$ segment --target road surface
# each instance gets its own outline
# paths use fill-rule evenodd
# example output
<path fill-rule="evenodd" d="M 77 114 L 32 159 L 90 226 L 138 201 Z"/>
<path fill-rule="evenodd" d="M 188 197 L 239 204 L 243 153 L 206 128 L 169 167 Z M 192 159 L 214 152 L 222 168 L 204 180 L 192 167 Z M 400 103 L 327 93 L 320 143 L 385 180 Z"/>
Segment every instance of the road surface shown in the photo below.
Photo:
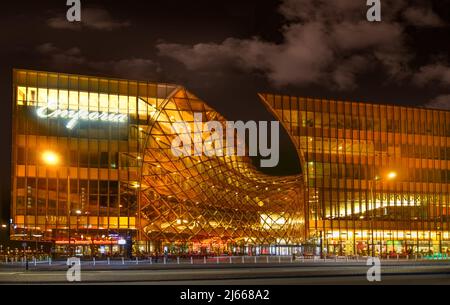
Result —
<path fill-rule="evenodd" d="M 295 262 L 277 264 L 273 263 L 267 264 L 260 263 L 256 264 L 200 264 L 196 265 L 182 264 L 167 264 L 113 265 L 85 263 L 81 266 L 81 284 L 151 284 L 158 285 L 165 284 L 188 285 L 287 285 L 308 284 L 375 284 L 368 281 L 366 275 L 369 268 L 364 262 Z M 389 261 L 383 261 L 381 265 L 381 282 L 376 284 L 450 284 L 450 262 L 444 261 L 405 261 L 401 262 Z M 67 283 L 66 274 L 67 267 L 61 262 L 51 265 L 30 265 L 26 272 L 23 265 L 8 266 L 0 265 L 0 284 L 56 284 Z"/>

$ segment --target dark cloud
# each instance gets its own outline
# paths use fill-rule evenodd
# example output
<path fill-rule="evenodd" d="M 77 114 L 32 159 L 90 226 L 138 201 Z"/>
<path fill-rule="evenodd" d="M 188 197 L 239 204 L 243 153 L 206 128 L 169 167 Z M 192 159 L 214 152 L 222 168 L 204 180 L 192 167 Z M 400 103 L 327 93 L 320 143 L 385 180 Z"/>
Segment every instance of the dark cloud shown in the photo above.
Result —
<path fill-rule="evenodd" d="M 335 69 L 332 73 L 332 78 L 338 89 L 342 90 L 347 89 L 354 89 L 356 86 L 356 75 L 362 71 L 367 66 L 371 65 L 370 59 L 359 55 L 355 55 L 339 63 Z"/>
<path fill-rule="evenodd" d="M 432 64 L 426 65 L 421 67 L 418 72 L 413 76 L 413 82 L 420 86 L 431 85 L 429 84 L 441 86 L 444 88 L 448 88 L 450 85 L 450 67 L 445 61 L 439 61 Z M 436 97 L 424 106 L 428 107 L 433 108 L 450 110 L 450 94 L 441 94 Z"/>
<path fill-rule="evenodd" d="M 399 23 L 372 23 L 362 20 L 364 21 L 350 22 L 345 21 L 340 23 L 334 24 L 331 28 L 333 32 L 332 33 L 331 38 L 338 49 L 343 51 L 350 50 L 362 50 L 368 48 L 373 48 L 377 49 L 386 47 L 386 45 L 392 46 L 393 44 L 398 47 L 402 47 L 403 29 Z"/>
<path fill-rule="evenodd" d="M 59 29 L 80 30 L 83 28 L 105 31 L 111 31 L 119 28 L 128 27 L 131 23 L 128 21 L 123 21 L 115 20 L 108 11 L 102 8 L 86 8 L 82 8 L 81 15 L 81 22 L 69 22 L 66 18 L 66 13 L 59 13 L 58 16 L 49 18 L 47 21 L 48 26 L 52 28 Z"/>
<path fill-rule="evenodd" d="M 441 62 L 436 63 L 432 64 L 421 67 L 417 73 L 415 74 L 413 79 L 415 83 L 421 85 L 425 85 L 429 83 L 440 84 L 444 86 L 450 86 L 450 67 L 448 64 Z"/>
<path fill-rule="evenodd" d="M 283 41 L 279 44 L 256 37 L 249 39 L 228 38 L 221 43 L 206 42 L 189 45 L 169 43 L 159 43 L 157 47 L 160 55 L 170 57 L 184 64 L 189 70 L 202 71 L 212 71 L 225 67 L 233 66 L 239 69 L 261 73 L 275 86 L 322 84 L 342 90 L 355 89 L 357 76 L 376 66 L 384 69 L 388 76 L 398 80 L 411 75 L 410 61 L 415 56 L 406 43 L 405 24 L 397 21 L 403 11 L 409 7 L 407 1 L 383 1 L 382 23 L 371 23 L 365 20 L 368 8 L 363 1 L 344 0 L 340 1 L 284 0 L 279 9 L 287 21 L 281 30 Z M 430 25 L 432 11 L 429 9 L 424 22 Z M 419 6 L 418 11 L 424 13 Z M 410 18 L 413 13 L 407 13 Z"/>
<path fill-rule="evenodd" d="M 314 21 L 332 20 L 334 22 L 338 19 L 344 18 L 347 20 L 354 19 L 355 15 L 365 16 L 365 8 L 364 3 L 352 0 L 332 1 L 295 0 L 284 0 L 280 6 L 279 10 L 281 14 L 291 21 L 309 22 Z"/>
<path fill-rule="evenodd" d="M 275 85 L 284 85 L 292 83 L 306 84 L 315 82 L 322 77 L 322 71 L 333 59 L 333 53 L 327 44 L 323 44 L 325 34 L 324 29 L 319 23 L 312 23 L 304 26 L 294 25 L 285 27 L 284 31 L 285 42 L 279 45 L 269 42 L 262 41 L 258 38 L 241 40 L 233 38 L 226 39 L 223 43 L 201 43 L 191 46 L 162 43 L 157 45 L 160 55 L 172 57 L 183 63 L 189 70 L 199 70 L 218 69 L 231 65 L 247 70 L 255 70 L 263 72 Z"/>
<path fill-rule="evenodd" d="M 278 11 L 288 20 L 296 22 L 313 22 L 311 21 L 338 23 L 345 22 L 359 22 L 366 19 L 366 14 L 369 7 L 366 5 L 366 1 L 344 0 L 334 1 L 312 0 L 283 0 Z M 405 0 L 382 0 L 382 22 L 391 22 L 395 20 L 397 16 L 408 4 Z"/>
<path fill-rule="evenodd" d="M 38 46 L 36 49 L 39 53 L 44 54 L 50 54 L 58 51 L 58 49 L 51 43 L 45 43 L 43 44 Z"/>
<path fill-rule="evenodd" d="M 50 66 L 53 67 L 63 69 L 69 68 L 80 65 L 85 64 L 87 61 L 85 57 L 83 57 L 79 48 L 75 47 L 64 50 L 57 47 L 51 43 L 45 43 L 38 46 L 36 49 L 45 59 Z"/>
<path fill-rule="evenodd" d="M 124 77 L 132 79 L 142 80 L 146 80 L 159 79 L 158 74 L 160 70 L 159 66 L 152 60 L 143 58 L 131 58 L 127 59 L 113 60 L 108 61 L 94 62 L 89 62 L 88 64 L 90 68 L 94 68 L 99 71 L 113 75 Z"/>
<path fill-rule="evenodd" d="M 102 61 L 97 61 L 88 59 L 84 56 L 79 48 L 75 47 L 67 49 L 62 49 L 51 43 L 46 43 L 39 45 L 36 49 L 43 57 L 47 65 L 55 69 L 64 69 L 83 68 L 115 76 L 127 77 L 133 79 L 151 79 L 156 78 L 156 76 L 159 71 L 159 66 L 152 60 L 144 58 L 139 58 L 135 57 L 123 59 Z"/>
<path fill-rule="evenodd" d="M 444 94 L 438 96 L 431 101 L 425 105 L 426 107 L 439 109 L 450 110 L 450 94 Z"/>
<path fill-rule="evenodd" d="M 412 25 L 420 27 L 440 27 L 445 25 L 445 23 L 438 15 L 433 12 L 431 8 L 415 7 L 410 7 L 404 11 L 403 16 L 408 22 Z"/>

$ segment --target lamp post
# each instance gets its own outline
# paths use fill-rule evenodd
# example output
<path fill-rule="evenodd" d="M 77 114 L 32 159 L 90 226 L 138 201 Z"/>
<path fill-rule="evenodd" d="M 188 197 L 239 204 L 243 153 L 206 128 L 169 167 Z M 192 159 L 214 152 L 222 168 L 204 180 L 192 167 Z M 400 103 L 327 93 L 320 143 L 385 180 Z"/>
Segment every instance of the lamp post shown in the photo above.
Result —
<path fill-rule="evenodd" d="M 71 211 L 70 190 L 70 176 L 71 175 L 67 174 L 67 199 L 68 221 L 68 232 L 69 248 L 69 252 L 70 256 L 72 254 L 71 243 Z M 60 159 L 59 155 L 52 151 L 44 151 L 42 154 L 42 159 L 45 164 L 49 166 L 56 166 L 60 163 Z"/>
<path fill-rule="evenodd" d="M 82 213 L 82 211 L 78 209 L 75 211 L 76 217 L 76 234 L 78 237 L 79 233 L 79 226 L 80 218 L 79 218 Z M 75 251 L 74 254 L 76 255 Z"/>
<path fill-rule="evenodd" d="M 3 243 L 3 236 L 4 234 L 4 239 L 6 242 L 8 233 L 7 229 L 7 225 L 6 224 L 2 224 L 0 230 L 0 242 Z M 0 253 L 3 253 L 3 244 L 0 244 Z"/>
<path fill-rule="evenodd" d="M 67 175 L 67 200 L 68 218 L 68 233 L 69 251 L 69 255 L 72 256 L 71 234 L 71 210 L 70 191 L 70 177 L 71 176 Z"/>
<path fill-rule="evenodd" d="M 385 177 L 380 176 L 376 175 L 373 179 L 369 180 L 369 185 L 371 200 L 371 217 L 370 221 L 371 235 L 371 253 L 373 258 L 375 256 L 374 241 L 374 213 L 376 208 L 376 204 L 375 200 L 376 200 L 374 192 L 374 188 L 376 188 L 376 183 L 380 181 L 387 180 L 391 181 L 395 179 L 397 176 L 397 172 L 393 171 L 389 171 L 386 175 Z"/>

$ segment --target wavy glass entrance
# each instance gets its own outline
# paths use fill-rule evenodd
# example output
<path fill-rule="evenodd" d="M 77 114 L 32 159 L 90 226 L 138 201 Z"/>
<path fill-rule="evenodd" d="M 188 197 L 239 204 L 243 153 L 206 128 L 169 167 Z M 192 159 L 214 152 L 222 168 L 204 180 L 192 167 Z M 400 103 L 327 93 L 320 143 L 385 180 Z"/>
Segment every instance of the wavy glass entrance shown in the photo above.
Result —
<path fill-rule="evenodd" d="M 178 135 L 171 126 L 174 122 L 184 121 L 194 129 L 194 113 L 201 113 L 204 121 L 218 121 L 225 124 L 225 119 L 202 101 L 188 92 L 180 86 L 166 101 L 157 108 L 150 124 L 140 129 L 143 149 L 139 155 L 129 155 L 130 159 L 140 159 L 141 173 L 140 183 L 129 187 L 141 189 L 140 196 L 141 227 L 151 246 L 152 250 L 178 248 L 192 252 L 213 251 L 217 253 L 231 252 L 236 253 L 264 253 L 277 252 L 272 248 L 283 246 L 299 246 L 304 239 L 304 209 L 301 176 L 275 177 L 261 174 L 253 166 L 249 158 L 234 156 L 191 156 L 175 157 L 171 151 L 171 143 Z M 209 135 L 203 134 L 203 139 Z"/>

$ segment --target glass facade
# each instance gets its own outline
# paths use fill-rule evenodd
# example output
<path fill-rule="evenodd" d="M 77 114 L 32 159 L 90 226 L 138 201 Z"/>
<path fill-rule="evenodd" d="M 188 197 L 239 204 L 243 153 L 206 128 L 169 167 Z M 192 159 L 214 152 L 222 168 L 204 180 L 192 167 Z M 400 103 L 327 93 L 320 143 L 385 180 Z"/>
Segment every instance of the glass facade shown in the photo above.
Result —
<path fill-rule="evenodd" d="M 170 149 L 174 139 L 184 135 L 170 126 L 182 121 L 188 126 L 187 130 L 195 131 L 195 115 L 200 116 L 203 122 L 215 121 L 220 123 L 223 130 L 227 128 L 225 124 L 226 120 L 202 101 L 184 89 L 179 89 L 161 107 L 152 124 L 144 132 L 148 134 L 143 155 L 141 209 L 146 221 L 142 225 L 145 235 L 152 241 L 151 245 L 157 249 L 170 243 L 190 252 L 199 252 L 212 251 L 216 253 L 255 254 L 272 254 L 289 253 L 287 246 L 295 246 L 300 244 L 304 237 L 304 209 L 301 176 L 273 177 L 261 174 L 252 165 L 248 158 L 234 155 L 209 157 L 204 154 L 175 157 Z M 199 143 L 206 143 L 211 134 L 203 132 L 198 128 L 196 133 L 187 136 L 192 138 Z M 228 147 L 225 143 L 220 151 L 226 151 Z M 223 142 L 228 144 L 224 135 Z"/>
<path fill-rule="evenodd" d="M 260 94 L 263 103 L 284 126 L 296 147 L 304 175 L 306 228 L 308 241 L 319 246 L 323 254 L 343 254 L 378 255 L 424 253 L 422 254 L 450 252 L 449 219 L 450 145 L 450 111 L 317 99 L 264 94 Z"/>
<path fill-rule="evenodd" d="M 38 71 L 13 70 L 13 126 L 11 238 L 21 240 L 50 241 L 55 243 L 56 252 L 63 254 L 69 251 L 88 255 L 124 253 L 132 243 L 136 252 L 167 252 L 174 251 L 195 252 L 278 253 L 299 245 L 305 235 L 303 181 L 301 176 L 285 177 L 266 176 L 256 171 L 248 158 L 233 156 L 195 156 L 175 157 L 171 152 L 171 143 L 179 134 L 170 126 L 181 120 L 192 125 L 194 113 L 201 113 L 204 121 L 215 120 L 225 124 L 225 119 L 207 105 L 180 86 Z"/>

